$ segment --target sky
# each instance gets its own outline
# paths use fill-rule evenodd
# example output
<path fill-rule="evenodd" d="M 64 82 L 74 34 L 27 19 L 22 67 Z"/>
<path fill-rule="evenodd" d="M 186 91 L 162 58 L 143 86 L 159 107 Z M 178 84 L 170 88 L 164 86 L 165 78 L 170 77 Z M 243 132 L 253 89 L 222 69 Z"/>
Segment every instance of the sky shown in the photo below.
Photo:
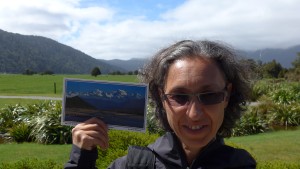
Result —
<path fill-rule="evenodd" d="M 79 50 L 89 55 L 94 58 L 107 60 L 116 59 L 127 60 L 133 58 L 145 58 L 150 57 L 160 49 L 183 39 L 200 40 L 208 40 L 221 41 L 236 49 L 247 50 L 256 50 L 264 48 L 287 48 L 300 44 L 300 0 L 27 0 L 0 0 L 0 29 L 8 32 L 17 33 L 25 35 L 34 35 L 47 37 Z"/>

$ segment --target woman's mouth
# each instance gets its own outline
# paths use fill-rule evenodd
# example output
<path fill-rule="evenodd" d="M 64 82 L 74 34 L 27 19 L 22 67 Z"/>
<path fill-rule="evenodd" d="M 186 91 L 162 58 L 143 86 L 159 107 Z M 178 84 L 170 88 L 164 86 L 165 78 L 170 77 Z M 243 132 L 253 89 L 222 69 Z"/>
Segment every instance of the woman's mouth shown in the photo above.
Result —
<path fill-rule="evenodd" d="M 192 126 L 187 126 L 189 129 L 194 130 L 199 130 L 204 128 L 205 127 L 207 126 L 205 125 L 190 125 Z"/>

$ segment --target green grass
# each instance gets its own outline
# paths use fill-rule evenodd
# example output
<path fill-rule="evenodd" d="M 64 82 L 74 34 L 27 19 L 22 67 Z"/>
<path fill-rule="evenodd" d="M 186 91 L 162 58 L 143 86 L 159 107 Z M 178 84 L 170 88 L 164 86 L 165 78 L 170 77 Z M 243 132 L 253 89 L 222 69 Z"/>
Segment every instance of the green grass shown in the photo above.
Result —
<path fill-rule="evenodd" d="M 0 162 L 4 162 L 13 163 L 21 160 L 28 159 L 49 160 L 47 159 L 52 160 L 59 164 L 63 164 L 68 161 L 71 148 L 71 145 L 45 145 L 33 143 L 24 143 L 20 144 L 14 143 L 10 143 L 12 144 L 0 144 Z"/>
<path fill-rule="evenodd" d="M 138 82 L 136 75 L 103 75 L 95 77 L 88 75 L 27 75 L 7 74 L 0 74 L 0 95 L 26 95 L 31 96 L 29 95 L 47 96 L 62 97 L 63 79 L 66 78 L 75 78 L 83 79 L 100 80 L 109 81 L 132 82 Z M 56 93 L 54 93 L 54 84 L 56 84 Z"/>
<path fill-rule="evenodd" d="M 236 137 L 224 140 L 228 143 L 239 146 L 248 150 L 256 159 L 260 163 L 265 162 L 282 161 L 286 163 L 294 163 L 299 164 L 300 158 L 300 127 L 296 130 L 290 131 L 279 131 L 255 135 L 250 136 Z M 61 165 L 65 163 L 68 159 L 71 148 L 71 145 L 44 145 L 32 143 L 14 144 L 0 144 L 0 161 L 3 162 L 13 163 L 21 160 L 28 159 L 36 159 L 41 160 L 50 159 Z"/>
<path fill-rule="evenodd" d="M 248 136 L 239 137 L 235 137 L 225 140 L 231 142 L 248 150 L 256 158 L 258 162 L 267 161 L 282 161 L 287 162 L 300 163 L 300 128 L 295 130 L 283 131 L 279 131 Z"/>
<path fill-rule="evenodd" d="M 90 79 L 93 80 L 114 81 L 127 82 L 138 82 L 137 75 L 103 75 L 95 77 L 88 75 L 28 75 L 6 74 L 0 74 L 0 95 L 7 96 L 39 96 L 58 97 L 58 98 L 62 97 L 63 81 L 64 78 Z M 7 105 L 12 105 L 19 104 L 23 105 L 35 103 L 39 102 L 39 100 L 25 99 L 0 99 L 0 109 Z M 54 83 L 56 83 L 56 93 L 54 93 Z"/>

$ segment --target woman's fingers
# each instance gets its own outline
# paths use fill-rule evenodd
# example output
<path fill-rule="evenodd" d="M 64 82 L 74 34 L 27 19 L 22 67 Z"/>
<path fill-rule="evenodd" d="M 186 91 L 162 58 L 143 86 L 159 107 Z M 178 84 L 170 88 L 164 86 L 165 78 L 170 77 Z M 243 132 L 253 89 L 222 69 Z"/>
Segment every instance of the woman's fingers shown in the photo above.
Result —
<path fill-rule="evenodd" d="M 96 118 L 92 118 L 88 120 L 75 126 L 72 131 L 72 135 L 73 143 L 77 146 L 82 149 L 90 150 L 97 146 L 99 146 L 104 149 L 108 148 L 108 129 L 106 124 L 102 121 Z"/>

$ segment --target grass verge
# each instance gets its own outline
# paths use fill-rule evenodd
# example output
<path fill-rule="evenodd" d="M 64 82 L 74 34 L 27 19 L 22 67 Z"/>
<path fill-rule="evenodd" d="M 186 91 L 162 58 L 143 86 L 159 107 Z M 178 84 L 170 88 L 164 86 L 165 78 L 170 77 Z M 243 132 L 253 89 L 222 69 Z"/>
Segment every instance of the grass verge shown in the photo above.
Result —
<path fill-rule="evenodd" d="M 101 75 L 96 77 L 89 75 L 32 75 L 6 74 L 0 74 L 0 95 L 23 95 L 33 96 L 35 95 L 42 96 L 61 97 L 62 95 L 63 79 L 66 78 L 88 79 L 93 80 L 113 81 L 126 82 L 138 82 L 137 75 Z M 56 91 L 55 89 L 54 85 L 56 87 Z"/>
<path fill-rule="evenodd" d="M 14 163 L 26 159 L 49 160 L 53 161 L 59 164 L 64 164 L 69 158 L 69 154 L 71 149 L 71 145 L 47 145 L 32 143 L 24 143 L 20 144 L 14 143 L 10 143 L 12 144 L 0 144 L 0 162 L 10 163 Z"/>
<path fill-rule="evenodd" d="M 269 161 L 267 162 L 278 161 L 283 161 L 289 163 L 300 163 L 300 129 L 299 127 L 294 130 L 283 131 L 285 130 L 279 131 L 259 134 L 255 135 L 239 137 L 235 137 L 225 140 L 225 142 L 231 142 L 235 144 L 248 150 L 255 158 L 258 162 L 262 162 Z"/>

